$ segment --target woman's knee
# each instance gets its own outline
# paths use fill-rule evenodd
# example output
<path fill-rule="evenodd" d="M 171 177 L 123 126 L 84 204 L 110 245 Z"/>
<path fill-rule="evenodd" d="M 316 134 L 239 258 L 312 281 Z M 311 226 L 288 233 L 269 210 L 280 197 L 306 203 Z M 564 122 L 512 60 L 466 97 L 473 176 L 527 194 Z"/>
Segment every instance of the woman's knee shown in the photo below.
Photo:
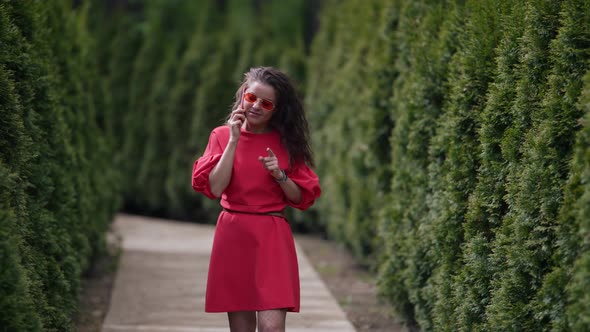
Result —
<path fill-rule="evenodd" d="M 258 328 L 259 332 L 285 332 L 285 326 L 286 312 L 283 310 L 269 310 L 267 311 L 260 311 L 258 314 Z"/>
<path fill-rule="evenodd" d="M 229 321 L 230 329 L 231 332 L 255 332 L 256 326 L 256 313 L 254 312 L 242 311 L 244 312 L 232 312 L 228 313 L 228 317 Z"/>
<path fill-rule="evenodd" d="M 285 326 L 277 322 L 271 322 L 267 321 L 263 323 L 259 322 L 258 325 L 258 331 L 261 332 L 285 332 Z"/>

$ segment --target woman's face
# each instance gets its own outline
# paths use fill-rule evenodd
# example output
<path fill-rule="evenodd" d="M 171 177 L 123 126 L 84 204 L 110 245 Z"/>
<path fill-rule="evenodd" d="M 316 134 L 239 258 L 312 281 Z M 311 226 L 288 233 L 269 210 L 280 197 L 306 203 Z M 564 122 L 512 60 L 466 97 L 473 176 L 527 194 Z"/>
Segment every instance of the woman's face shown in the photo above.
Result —
<path fill-rule="evenodd" d="M 257 128 L 266 128 L 276 109 L 276 95 L 273 87 L 269 85 L 255 81 L 247 87 L 242 96 L 242 106 L 246 113 L 247 125 Z"/>

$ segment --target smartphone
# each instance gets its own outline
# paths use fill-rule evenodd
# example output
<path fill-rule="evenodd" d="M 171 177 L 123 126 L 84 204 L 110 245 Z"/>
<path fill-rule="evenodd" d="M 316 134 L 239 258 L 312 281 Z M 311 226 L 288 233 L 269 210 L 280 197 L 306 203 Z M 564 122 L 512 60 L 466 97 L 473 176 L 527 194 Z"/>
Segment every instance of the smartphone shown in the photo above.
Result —
<path fill-rule="evenodd" d="M 240 96 L 240 106 L 243 110 L 244 108 L 244 93 L 246 89 L 247 88 L 242 88 L 242 94 Z"/>

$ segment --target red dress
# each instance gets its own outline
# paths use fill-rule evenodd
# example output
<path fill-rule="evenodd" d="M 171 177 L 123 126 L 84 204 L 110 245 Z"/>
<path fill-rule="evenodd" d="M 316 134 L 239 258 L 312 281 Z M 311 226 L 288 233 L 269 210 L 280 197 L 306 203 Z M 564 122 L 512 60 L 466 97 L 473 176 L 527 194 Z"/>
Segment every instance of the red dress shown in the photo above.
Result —
<path fill-rule="evenodd" d="M 284 308 L 292 312 L 298 312 L 300 307 L 299 278 L 297 260 L 293 237 L 287 220 L 281 217 L 261 214 L 260 213 L 283 210 L 287 205 L 303 210 L 311 206 L 321 192 L 317 175 L 304 163 L 295 164 L 290 170 L 288 153 L 281 143 L 279 134 L 274 131 L 257 135 L 242 129 L 235 155 L 231 180 L 221 197 L 221 206 L 233 212 L 222 211 L 218 217 L 209 267 L 207 286 L 205 312 L 255 311 Z M 192 185 L 194 190 L 214 199 L 209 183 L 209 174 L 218 162 L 229 140 L 230 132 L 229 126 L 221 126 L 212 130 L 205 153 L 194 164 L 192 176 Z M 258 157 L 267 155 L 267 147 L 273 151 L 278 159 L 280 168 L 285 170 L 289 178 L 301 188 L 302 200 L 298 204 L 288 201 L 279 185 L 263 167 Z"/>

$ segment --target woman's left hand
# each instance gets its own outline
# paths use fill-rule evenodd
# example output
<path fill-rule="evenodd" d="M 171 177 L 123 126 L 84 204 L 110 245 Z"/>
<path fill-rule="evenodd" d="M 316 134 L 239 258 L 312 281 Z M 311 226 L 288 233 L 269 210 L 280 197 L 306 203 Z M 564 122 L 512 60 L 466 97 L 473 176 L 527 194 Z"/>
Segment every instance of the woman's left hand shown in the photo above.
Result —
<path fill-rule="evenodd" d="M 258 159 L 263 165 L 264 168 L 277 180 L 282 179 L 283 175 L 282 171 L 279 166 L 278 160 L 273 151 L 269 148 L 267 148 L 267 150 L 268 156 L 266 157 L 259 156 Z"/>

